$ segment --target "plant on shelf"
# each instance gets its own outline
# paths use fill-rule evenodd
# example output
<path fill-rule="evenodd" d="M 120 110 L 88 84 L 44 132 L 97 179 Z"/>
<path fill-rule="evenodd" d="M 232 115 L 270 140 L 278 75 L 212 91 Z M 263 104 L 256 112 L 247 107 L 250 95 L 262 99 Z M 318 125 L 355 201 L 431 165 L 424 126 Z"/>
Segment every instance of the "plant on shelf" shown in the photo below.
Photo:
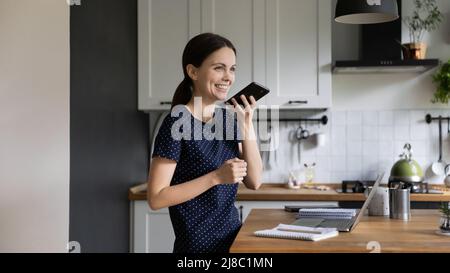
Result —
<path fill-rule="evenodd" d="M 440 212 L 443 214 L 441 215 L 440 228 L 441 232 L 446 233 L 450 233 L 450 212 L 449 203 L 445 202 L 443 202 L 441 203 Z"/>
<path fill-rule="evenodd" d="M 437 88 L 434 94 L 434 98 L 432 99 L 432 103 L 441 103 L 448 104 L 450 97 L 450 59 L 447 63 L 443 64 L 438 72 L 434 75 L 433 76 L 433 82 L 437 84 Z"/>
<path fill-rule="evenodd" d="M 430 32 L 437 29 L 439 25 L 443 20 L 443 16 L 439 10 L 435 0 L 414 0 L 414 9 L 411 16 L 407 16 L 403 18 L 403 23 L 409 28 L 410 43 L 404 44 L 402 46 L 404 57 L 404 59 L 424 59 L 426 52 L 426 44 L 422 42 L 423 36 L 425 32 Z"/>

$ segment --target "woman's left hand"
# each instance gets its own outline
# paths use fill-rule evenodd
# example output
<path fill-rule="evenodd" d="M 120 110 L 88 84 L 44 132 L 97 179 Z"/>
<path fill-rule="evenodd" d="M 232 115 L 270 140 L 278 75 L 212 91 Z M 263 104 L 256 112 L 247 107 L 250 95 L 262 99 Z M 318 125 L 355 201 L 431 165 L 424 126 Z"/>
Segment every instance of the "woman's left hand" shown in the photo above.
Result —
<path fill-rule="evenodd" d="M 232 100 L 233 106 L 234 104 L 233 111 L 237 113 L 237 120 L 242 132 L 246 135 L 251 132 L 248 132 L 254 129 L 253 128 L 253 124 L 252 122 L 254 111 L 255 110 L 257 105 L 256 101 L 253 96 L 250 96 L 248 101 L 247 98 L 243 95 L 241 95 L 241 99 L 244 104 L 244 108 L 239 104 L 237 102 L 234 98 Z"/>

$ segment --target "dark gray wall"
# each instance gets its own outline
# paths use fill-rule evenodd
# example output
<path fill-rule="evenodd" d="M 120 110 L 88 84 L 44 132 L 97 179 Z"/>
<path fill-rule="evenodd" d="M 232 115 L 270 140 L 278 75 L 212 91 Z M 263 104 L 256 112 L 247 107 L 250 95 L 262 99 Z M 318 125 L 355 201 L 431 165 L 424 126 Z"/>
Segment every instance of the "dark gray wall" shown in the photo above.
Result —
<path fill-rule="evenodd" d="M 81 2 L 81 6 L 71 6 L 71 96 L 70 101 L 71 113 L 70 201 L 70 241 L 78 241 L 81 245 L 81 252 L 129 252 L 129 204 L 127 198 L 127 190 L 132 185 L 146 181 L 148 167 L 148 115 L 137 111 L 137 0 L 90 0 Z"/>

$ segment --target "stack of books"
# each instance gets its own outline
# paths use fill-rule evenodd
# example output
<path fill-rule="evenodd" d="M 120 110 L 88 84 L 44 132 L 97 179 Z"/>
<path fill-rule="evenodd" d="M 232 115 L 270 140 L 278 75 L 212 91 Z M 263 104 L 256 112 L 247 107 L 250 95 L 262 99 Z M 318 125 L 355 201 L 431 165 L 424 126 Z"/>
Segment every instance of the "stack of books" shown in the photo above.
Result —
<path fill-rule="evenodd" d="M 333 219 L 350 219 L 356 215 L 357 210 L 355 209 L 330 208 L 302 208 L 304 209 L 300 209 L 298 214 L 298 218 L 312 218 Z"/>

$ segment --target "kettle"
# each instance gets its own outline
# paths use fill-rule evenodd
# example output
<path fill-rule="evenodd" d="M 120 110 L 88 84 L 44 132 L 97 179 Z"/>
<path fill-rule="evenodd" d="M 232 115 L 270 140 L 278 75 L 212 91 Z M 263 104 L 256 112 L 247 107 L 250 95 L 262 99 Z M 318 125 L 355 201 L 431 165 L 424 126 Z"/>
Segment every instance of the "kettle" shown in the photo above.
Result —
<path fill-rule="evenodd" d="M 424 178 L 423 171 L 420 165 L 416 161 L 412 159 L 412 149 L 410 144 L 406 143 L 403 148 L 404 152 L 400 156 L 401 159 L 396 162 L 392 167 L 389 179 L 389 185 L 393 182 L 403 182 L 411 184 L 415 182 L 423 182 Z"/>

